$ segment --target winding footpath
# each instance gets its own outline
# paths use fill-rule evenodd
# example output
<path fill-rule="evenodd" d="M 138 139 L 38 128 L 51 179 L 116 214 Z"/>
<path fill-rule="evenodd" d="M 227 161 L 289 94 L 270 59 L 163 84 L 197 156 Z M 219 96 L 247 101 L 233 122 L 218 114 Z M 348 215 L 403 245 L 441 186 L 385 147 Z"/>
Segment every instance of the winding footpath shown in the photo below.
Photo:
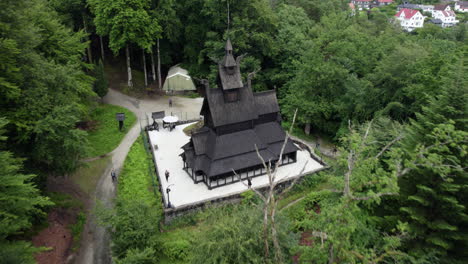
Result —
<path fill-rule="evenodd" d="M 197 117 L 202 105 L 202 98 L 198 98 L 194 99 L 178 97 L 172 97 L 172 108 L 168 107 L 168 97 L 164 97 L 152 100 L 140 100 L 123 94 L 110 88 L 108 93 L 103 99 L 104 103 L 116 105 L 124 107 L 133 112 L 137 117 L 137 122 L 129 131 L 117 148 L 106 156 L 111 156 L 111 160 L 108 165 L 105 171 L 98 181 L 94 195 L 90 198 L 96 202 L 98 201 L 104 206 L 109 208 L 113 206 L 113 199 L 115 195 L 115 186 L 110 177 L 110 171 L 114 168 L 119 175 L 126 157 L 131 147 L 140 134 L 140 123 L 142 127 L 147 124 L 147 114 L 152 112 L 165 110 L 167 116 L 172 113 L 182 118 L 192 118 Z M 112 262 L 110 247 L 110 235 L 105 228 L 97 224 L 96 218 L 93 214 L 93 207 L 88 214 L 87 222 L 83 231 L 80 250 L 74 262 L 77 264 L 89 264 L 93 263 L 100 264 L 107 264 Z"/>

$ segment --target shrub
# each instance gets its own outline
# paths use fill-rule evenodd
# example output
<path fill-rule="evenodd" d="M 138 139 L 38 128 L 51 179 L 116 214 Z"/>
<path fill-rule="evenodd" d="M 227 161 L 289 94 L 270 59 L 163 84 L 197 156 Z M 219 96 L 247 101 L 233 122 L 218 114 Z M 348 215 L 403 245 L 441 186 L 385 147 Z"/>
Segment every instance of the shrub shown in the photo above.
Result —
<path fill-rule="evenodd" d="M 176 260 L 185 260 L 188 258 L 189 254 L 190 247 L 190 243 L 188 240 L 182 239 L 177 239 L 179 240 L 170 241 L 163 243 L 162 246 L 164 254 L 171 260 L 175 261 Z"/>

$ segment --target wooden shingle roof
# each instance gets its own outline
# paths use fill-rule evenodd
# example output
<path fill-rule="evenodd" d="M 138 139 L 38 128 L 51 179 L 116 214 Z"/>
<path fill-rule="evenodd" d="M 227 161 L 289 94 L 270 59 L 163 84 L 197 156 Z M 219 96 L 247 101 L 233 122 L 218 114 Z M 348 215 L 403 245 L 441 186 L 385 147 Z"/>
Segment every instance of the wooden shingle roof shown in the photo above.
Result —
<path fill-rule="evenodd" d="M 225 103 L 223 91 L 220 89 L 212 88 L 206 90 L 206 96 L 205 98 L 208 102 L 209 107 L 213 122 L 215 126 L 220 126 L 230 124 L 238 123 L 251 120 L 257 119 L 258 117 L 252 92 L 249 88 L 244 87 L 239 90 L 239 101 L 233 102 Z"/>
<path fill-rule="evenodd" d="M 278 113 L 280 109 L 277 101 L 276 94 L 274 90 L 268 90 L 270 91 L 265 91 L 256 93 L 254 94 L 255 102 L 255 103 L 257 110 L 258 115 L 268 114 L 273 113 Z"/>

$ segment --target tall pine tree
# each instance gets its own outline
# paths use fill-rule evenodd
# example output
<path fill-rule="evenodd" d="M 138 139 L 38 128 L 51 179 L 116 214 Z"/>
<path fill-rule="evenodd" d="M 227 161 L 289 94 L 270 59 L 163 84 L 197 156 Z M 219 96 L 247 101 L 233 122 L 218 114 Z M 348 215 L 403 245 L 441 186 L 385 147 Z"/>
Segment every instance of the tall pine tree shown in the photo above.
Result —
<path fill-rule="evenodd" d="M 407 129 L 405 138 L 402 142 L 403 158 L 407 172 L 400 180 L 401 198 L 403 218 L 409 223 L 409 229 L 412 237 L 408 243 L 409 252 L 417 256 L 432 256 L 442 263 L 468 263 L 468 254 L 466 250 L 468 246 L 468 175 L 466 171 L 467 157 L 467 115 L 468 87 L 465 73 L 466 69 L 461 62 L 445 81 L 440 95 L 430 100 L 428 104 Z"/>

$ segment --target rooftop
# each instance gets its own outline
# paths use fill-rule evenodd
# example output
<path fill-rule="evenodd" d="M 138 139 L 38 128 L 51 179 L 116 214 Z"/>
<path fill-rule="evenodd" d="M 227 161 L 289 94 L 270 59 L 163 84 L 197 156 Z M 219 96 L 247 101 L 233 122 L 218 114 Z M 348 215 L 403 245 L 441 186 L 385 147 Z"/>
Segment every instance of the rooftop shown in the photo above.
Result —
<path fill-rule="evenodd" d="M 404 8 L 403 8 L 394 16 L 399 17 L 403 14 L 405 19 L 410 19 L 420 11 L 412 9 Z"/>

